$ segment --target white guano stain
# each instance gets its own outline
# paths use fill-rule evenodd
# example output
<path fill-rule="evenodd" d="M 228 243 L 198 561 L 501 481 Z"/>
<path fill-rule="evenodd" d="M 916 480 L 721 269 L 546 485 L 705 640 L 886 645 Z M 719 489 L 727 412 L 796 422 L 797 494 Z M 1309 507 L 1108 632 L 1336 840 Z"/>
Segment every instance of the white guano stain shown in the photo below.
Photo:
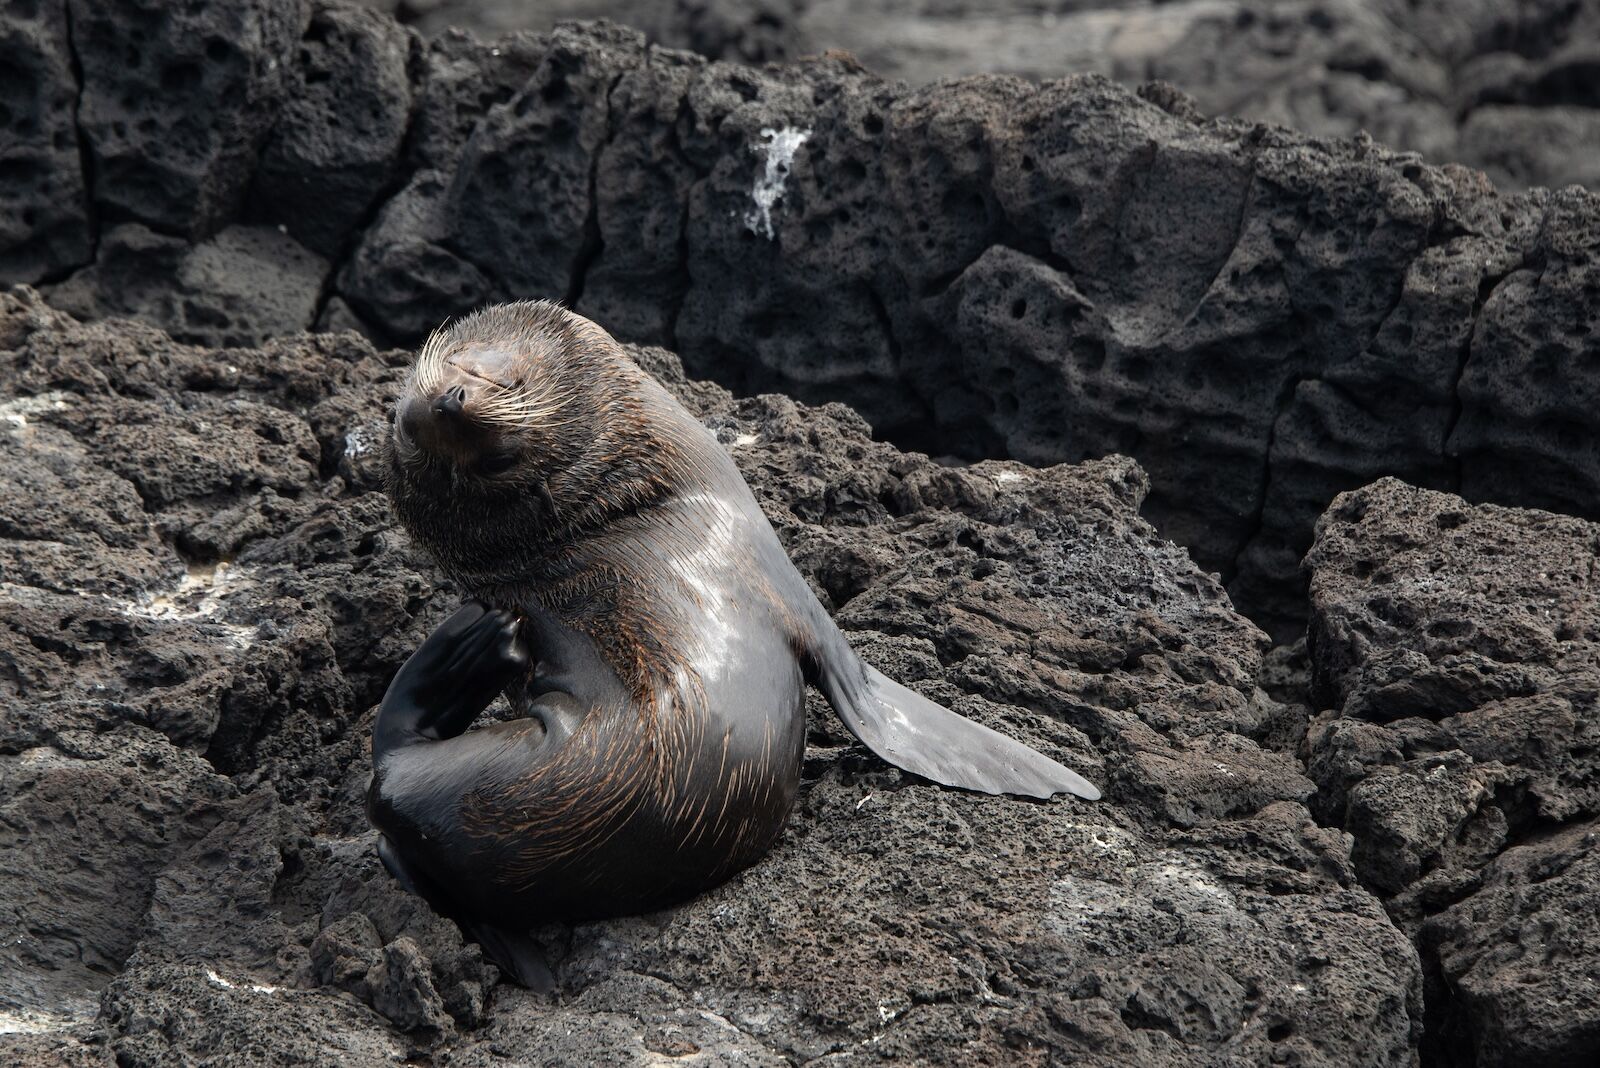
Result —
<path fill-rule="evenodd" d="M 217 628 L 226 636 L 227 644 L 234 649 L 247 649 L 257 637 L 257 628 L 230 623 L 216 618 L 223 606 L 224 597 L 248 585 L 243 571 L 226 562 L 212 564 L 191 564 L 176 588 L 165 592 L 141 595 L 136 601 L 120 602 L 118 606 L 125 615 L 161 621 L 201 623 Z"/>
<path fill-rule="evenodd" d="M 757 177 L 752 190 L 753 208 L 744 214 L 744 223 L 752 232 L 769 240 L 776 239 L 771 211 L 783 197 L 796 152 L 811 135 L 812 130 L 786 126 L 780 129 L 764 128 L 760 134 L 761 140 L 750 147 L 752 151 L 764 157 L 765 163 L 764 170 Z"/>
<path fill-rule="evenodd" d="M 55 391 L 32 396 L 20 397 L 0 403 L 0 422 L 15 432 L 25 429 L 29 424 L 28 416 L 54 410 L 64 410 L 67 406 L 65 392 Z"/>
<path fill-rule="evenodd" d="M 238 985 L 223 977 L 215 969 L 209 968 L 205 971 L 207 980 L 213 985 L 223 989 L 237 989 Z M 245 988 L 252 992 L 264 994 L 274 994 L 279 992 L 282 988 L 276 985 L 262 984 L 250 984 Z"/>
<path fill-rule="evenodd" d="M 361 426 L 347 431 L 344 442 L 346 457 L 356 457 L 364 455 L 372 450 L 375 446 L 374 433 L 371 427 Z"/>

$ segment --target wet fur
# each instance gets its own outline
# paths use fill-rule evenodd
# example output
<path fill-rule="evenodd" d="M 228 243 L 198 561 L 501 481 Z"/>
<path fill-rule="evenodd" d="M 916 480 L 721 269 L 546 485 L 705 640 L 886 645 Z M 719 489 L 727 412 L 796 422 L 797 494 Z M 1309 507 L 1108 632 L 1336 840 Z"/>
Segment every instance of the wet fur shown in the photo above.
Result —
<path fill-rule="evenodd" d="M 443 362 L 458 344 L 510 345 L 530 354 L 527 379 L 472 417 L 517 439 L 523 458 L 502 476 L 477 478 L 395 442 L 391 447 L 389 490 L 402 523 L 467 594 L 520 614 L 541 613 L 591 642 L 627 699 L 588 709 L 577 732 L 555 744 L 529 747 L 528 727 L 508 743 L 527 747 L 522 772 L 511 779 L 486 775 L 467 789 L 456 814 L 466 853 L 491 862 L 510 899 L 542 888 L 542 898 L 567 897 L 617 873 L 605 857 L 615 839 L 659 838 L 676 858 L 659 889 L 627 903 L 629 910 L 692 893 L 757 860 L 780 832 L 796 792 L 803 731 L 769 721 L 755 758 L 731 759 L 696 669 L 704 593 L 685 580 L 712 531 L 745 518 L 716 505 L 704 487 L 717 481 L 713 440 L 598 328 L 550 303 L 499 306 L 447 326 L 425 344 L 407 388 L 426 396 L 437 388 Z M 780 598 L 751 562 L 729 557 L 707 576 L 756 619 L 791 628 L 796 623 Z M 524 707 L 538 695 L 514 686 L 512 701 Z M 444 849 L 435 835 L 417 847 L 436 855 Z M 747 530 L 725 531 L 730 544 L 745 542 Z M 434 857 L 435 862 L 460 868 L 462 858 Z M 803 640 L 796 631 L 782 638 L 791 649 Z M 388 819 L 409 821 L 391 808 Z"/>
<path fill-rule="evenodd" d="M 948 786 L 1037 798 L 1068 792 L 1093 800 L 1100 792 L 1075 772 L 1013 739 L 955 714 L 863 664 L 794 567 L 737 468 L 713 436 L 595 325 L 548 302 L 494 307 L 447 326 L 425 344 L 401 402 L 389 465 L 389 490 L 401 522 L 468 596 L 516 616 L 532 653 L 525 676 L 507 690 L 523 719 L 463 733 L 475 709 L 457 700 L 448 731 L 376 751 L 371 814 L 415 882 L 444 887 L 455 911 L 514 927 L 550 916 L 595 917 L 650 910 L 706 889 L 762 856 L 780 834 L 796 796 L 805 735 L 804 683 L 816 681 L 849 729 L 884 760 Z M 421 706 L 396 700 L 396 727 Z M 495 686 L 503 676 L 478 671 L 472 677 Z"/>

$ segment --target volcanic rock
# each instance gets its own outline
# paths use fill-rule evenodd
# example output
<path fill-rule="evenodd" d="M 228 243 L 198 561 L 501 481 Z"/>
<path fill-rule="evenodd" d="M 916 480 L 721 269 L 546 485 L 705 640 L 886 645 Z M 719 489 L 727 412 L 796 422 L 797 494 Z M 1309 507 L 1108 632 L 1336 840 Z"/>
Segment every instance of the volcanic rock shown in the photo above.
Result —
<path fill-rule="evenodd" d="M 111 229 L 103 236 L 95 263 L 46 291 L 53 305 L 81 317 L 134 316 L 163 326 L 193 341 L 215 346 L 261 344 L 273 337 L 311 328 L 329 265 L 278 228 L 259 226 L 231 226 L 195 245 L 130 222 Z"/>
<path fill-rule="evenodd" d="M 1157 4 L 1116 0 L 772 0 L 756 4 L 701 0 L 641 4 L 638 0 L 571 0 L 533 5 L 511 0 L 362 0 L 396 14 L 431 36 L 454 26 L 492 35 L 517 30 L 546 31 L 563 18 L 609 18 L 644 31 L 652 42 L 724 60 L 756 62 L 844 49 L 884 78 L 918 85 L 979 74 L 1011 74 L 1038 81 L 1093 71 L 1133 87 L 1157 78 L 1178 85 L 1207 113 L 1280 124 L 1323 138 L 1348 137 L 1364 130 L 1391 147 L 1417 152 L 1434 163 L 1460 162 L 1484 170 L 1503 188 L 1600 184 L 1593 148 L 1600 109 L 1596 45 L 1600 8 L 1596 0 L 1464 3 L 1452 0 L 1176 0 Z"/>
<path fill-rule="evenodd" d="M 253 187 L 259 210 L 279 220 L 299 242 L 327 259 L 336 256 L 353 232 L 367 224 L 369 210 L 393 180 L 412 110 L 409 70 L 414 42 L 398 25 L 373 13 L 341 5 L 316 5 L 304 34 L 286 92 L 286 103 L 262 149 Z"/>
<path fill-rule="evenodd" d="M 195 240 L 208 236 L 232 221 L 242 202 L 262 144 L 286 98 L 295 45 L 309 21 L 304 0 L 208 0 L 204 3 L 175 5 L 156 0 L 122 4 L 69 0 L 72 48 L 82 72 L 78 124 L 90 150 L 91 194 L 100 213 L 108 219 L 138 221 L 158 231 Z"/>
<path fill-rule="evenodd" d="M 77 124 L 78 84 L 74 75 L 72 42 L 65 0 L 48 0 L 39 4 L 11 6 L 0 20 L 0 54 L 6 57 L 0 87 L 0 281 L 40 281 L 56 277 L 92 259 L 90 214 Z"/>
<path fill-rule="evenodd" d="M 1397 922 L 1420 937 L 1429 974 L 1428 1050 L 1459 1064 L 1475 1049 L 1476 1064 L 1582 1064 L 1600 1044 L 1600 1010 L 1594 997 L 1600 959 L 1591 925 L 1597 885 L 1592 858 L 1600 806 L 1600 525 L 1542 512 L 1469 505 L 1461 498 L 1385 480 L 1339 497 L 1322 521 L 1310 555 L 1312 621 L 1309 642 L 1314 702 L 1326 711 L 1311 723 L 1305 746 L 1308 772 L 1319 786 L 1312 807 L 1322 821 L 1355 835 L 1354 863 L 1364 885 L 1380 893 Z"/>
<path fill-rule="evenodd" d="M 914 89 L 883 82 L 842 56 L 756 70 L 662 49 L 610 24 L 574 24 L 486 43 L 447 33 L 423 48 L 397 27 L 329 0 L 239 9 L 219 1 L 182 16 L 147 12 L 140 62 L 202 72 L 198 85 L 134 99 L 109 64 L 110 13 L 72 22 L 83 56 L 87 171 L 68 154 L 49 155 L 63 189 L 92 175 L 102 232 L 96 262 L 61 282 L 52 298 L 84 317 L 133 313 L 198 344 L 254 344 L 286 330 L 354 323 L 383 340 L 411 343 L 445 318 L 493 299 L 560 297 L 629 339 L 672 347 L 691 371 L 745 393 L 776 389 L 806 402 L 847 401 L 886 439 L 941 455 L 1069 463 L 1117 452 L 1134 456 L 1152 479 L 1144 513 L 1226 583 L 1236 603 L 1281 639 L 1298 635 L 1306 610 L 1299 566 L 1315 520 L 1335 494 L 1388 474 L 1481 500 L 1596 515 L 1600 458 L 1584 421 L 1600 397 L 1595 361 L 1586 359 L 1600 283 L 1600 198 L 1577 189 L 1502 196 L 1476 173 L 1382 150 L 1366 138 L 1325 142 L 1238 120 L 1210 120 L 1170 85 L 1129 92 L 1093 75 L 1040 84 L 992 76 Z M 201 62 L 190 55 L 209 20 L 260 20 L 249 47 Z M 143 128 L 197 130 L 180 142 L 136 135 Z M 42 258 L 25 281 L 57 281 Z"/>
<path fill-rule="evenodd" d="M 618 922 L 538 927 L 559 987 L 550 998 L 506 986 L 456 930 L 394 884 L 377 860 L 362 810 L 371 710 L 393 670 L 457 599 L 396 528 L 380 488 L 382 435 L 407 356 L 377 353 L 353 334 L 290 337 L 253 350 L 187 347 L 135 322 L 80 325 L 20 288 L 0 299 L 3 470 L 17 487 L 0 531 L 6 597 L 0 599 L 0 824 L 6 837 L 8 923 L 0 1006 L 44 1033 L 0 1039 L 4 1057 L 104 1054 L 135 1066 L 222 1057 L 243 1065 L 296 1058 L 362 1064 L 425 1056 L 446 1063 L 633 1061 L 694 1053 L 770 1064 L 828 1056 L 839 1062 L 1185 1064 L 1222 1058 L 1335 1065 L 1412 1063 L 1422 1008 L 1416 950 L 1357 879 L 1347 835 L 1318 826 L 1304 804 L 1314 787 L 1289 755 L 1266 747 L 1287 712 L 1259 689 L 1265 636 L 1230 607 L 1223 589 L 1136 514 L 1149 483 L 1127 458 L 1039 469 L 994 461 L 954 469 L 872 440 L 861 418 L 840 405 L 809 409 L 779 395 L 736 399 L 717 386 L 689 381 L 665 351 L 632 349 L 728 446 L 796 560 L 867 659 L 924 692 L 1072 764 L 1105 788 L 1106 802 L 1037 804 L 942 790 L 883 765 L 853 743 L 816 697 L 800 799 L 784 839 L 756 868 L 681 908 Z"/>

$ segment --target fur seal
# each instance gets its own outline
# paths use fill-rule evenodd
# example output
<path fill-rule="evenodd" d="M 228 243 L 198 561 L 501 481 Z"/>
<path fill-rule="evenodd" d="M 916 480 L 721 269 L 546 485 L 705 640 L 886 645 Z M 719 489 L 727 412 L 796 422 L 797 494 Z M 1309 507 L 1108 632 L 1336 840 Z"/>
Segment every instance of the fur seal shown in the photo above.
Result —
<path fill-rule="evenodd" d="M 516 934 L 550 918 L 591 919 L 648 911 L 686 899 L 758 860 L 778 838 L 797 795 L 805 740 L 804 684 L 818 684 L 849 730 L 883 760 L 941 784 L 994 794 L 1100 797 L 1093 786 L 1065 766 L 900 686 L 860 660 L 797 572 L 730 457 L 713 435 L 593 323 L 552 303 L 522 302 L 489 307 L 438 330 L 420 350 L 395 410 L 387 485 L 399 520 L 472 600 L 429 637 L 397 674 L 375 721 L 369 814 L 382 835 L 379 852 L 399 880 L 465 926 L 525 983 L 541 980 Z M 466 730 L 503 687 L 520 719 Z"/>

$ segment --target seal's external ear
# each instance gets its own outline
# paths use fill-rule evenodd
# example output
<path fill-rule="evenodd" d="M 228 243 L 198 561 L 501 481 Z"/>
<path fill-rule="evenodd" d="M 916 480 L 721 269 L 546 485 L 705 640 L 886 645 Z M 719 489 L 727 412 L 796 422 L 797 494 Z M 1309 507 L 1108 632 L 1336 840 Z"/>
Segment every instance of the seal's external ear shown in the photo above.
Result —
<path fill-rule="evenodd" d="M 1075 772 L 1011 738 L 953 712 L 898 683 L 863 662 L 840 640 L 842 650 L 832 649 L 818 657 L 818 683 L 844 723 L 859 740 L 886 762 L 941 784 L 991 794 L 1002 794 L 1046 799 L 1058 793 L 1070 793 L 1088 800 L 1099 800 L 1101 791 Z"/>

